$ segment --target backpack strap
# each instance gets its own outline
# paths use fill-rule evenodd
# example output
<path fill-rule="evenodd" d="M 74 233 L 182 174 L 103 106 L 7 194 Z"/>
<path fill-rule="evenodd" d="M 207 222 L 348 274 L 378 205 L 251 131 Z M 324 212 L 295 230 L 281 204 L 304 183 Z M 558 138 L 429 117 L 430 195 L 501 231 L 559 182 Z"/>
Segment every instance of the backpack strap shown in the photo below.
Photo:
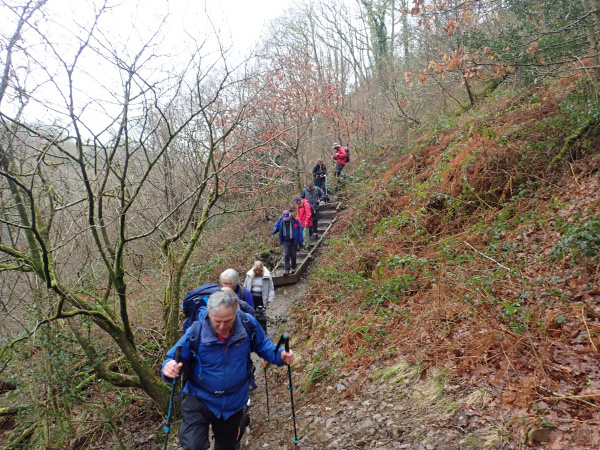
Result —
<path fill-rule="evenodd" d="M 178 399 L 180 402 L 182 395 L 185 386 L 188 381 L 192 382 L 192 371 L 195 362 L 200 362 L 197 354 L 199 347 L 200 335 L 201 337 L 202 324 L 197 317 L 190 327 L 190 345 L 189 343 L 190 352 L 192 355 L 193 360 L 188 364 L 183 364 L 182 379 L 182 387 L 181 387 Z M 199 369 L 201 374 L 202 369 L 200 365 Z"/>
<path fill-rule="evenodd" d="M 245 301 L 245 289 L 242 285 L 238 285 L 240 290 L 240 299 L 243 301 Z"/>
<path fill-rule="evenodd" d="M 202 324 L 198 319 L 192 323 L 190 334 L 190 351 L 194 358 L 196 358 L 199 347 L 199 343 L 202 329 Z"/>
<path fill-rule="evenodd" d="M 249 344 L 248 357 L 248 361 L 249 383 L 252 389 L 256 389 L 257 387 L 254 376 L 255 372 L 255 368 L 251 356 L 252 348 L 255 340 L 256 334 L 255 322 L 251 320 L 249 315 L 243 312 L 241 319 L 242 325 L 243 325 L 250 340 Z"/>
<path fill-rule="evenodd" d="M 247 313 L 243 313 L 245 317 L 241 317 L 241 321 L 246 331 L 246 332 L 250 339 L 250 343 L 252 347 L 252 345 L 255 339 L 256 334 L 256 330 L 254 326 Z"/>

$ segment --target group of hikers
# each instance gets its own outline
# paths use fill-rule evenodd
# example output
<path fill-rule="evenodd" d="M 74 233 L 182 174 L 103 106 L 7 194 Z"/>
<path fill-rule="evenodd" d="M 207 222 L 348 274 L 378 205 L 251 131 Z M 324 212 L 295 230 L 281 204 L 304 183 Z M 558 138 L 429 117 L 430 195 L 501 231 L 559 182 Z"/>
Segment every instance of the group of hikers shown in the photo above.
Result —
<path fill-rule="evenodd" d="M 253 375 L 254 369 L 250 356 L 251 351 L 257 354 L 264 360 L 278 366 L 293 364 L 294 351 L 276 344 L 266 334 L 266 313 L 263 321 L 258 320 L 257 312 L 262 311 L 274 300 L 275 291 L 271 273 L 260 260 L 247 272 L 243 286 L 237 270 L 227 269 L 221 273 L 218 285 L 214 283 L 201 286 L 208 286 L 210 295 L 194 300 L 196 307 L 184 324 L 184 334 L 174 347 L 169 350 L 161 371 L 163 379 L 172 384 L 172 396 L 176 380 L 183 374 L 181 413 L 181 423 L 178 436 L 183 449 L 209 449 L 209 429 L 212 428 L 215 450 L 237 450 L 245 426 L 249 420 L 245 408 L 248 403 L 250 386 L 256 388 Z M 311 234 L 318 239 L 318 214 L 320 202 L 325 201 L 327 170 L 320 158 L 313 170 L 313 177 L 301 194 L 293 197 L 297 207 L 297 219 L 286 209 L 273 228 L 273 235 L 278 234 L 283 248 L 285 276 L 296 271 L 296 252 L 303 243 L 308 248 Z M 337 152 L 332 158 L 336 162 L 335 175 L 339 177 L 348 159 L 349 150 L 336 143 L 333 147 Z M 168 439 L 170 410 L 166 430 Z"/>
<path fill-rule="evenodd" d="M 327 174 L 327 169 L 320 157 L 313 169 L 313 181 L 309 181 L 300 194 L 293 197 L 297 210 L 297 216 L 293 215 L 290 210 L 284 210 L 281 217 L 275 223 L 272 234 L 279 234 L 279 240 L 283 250 L 284 262 L 284 276 L 295 273 L 297 266 L 297 251 L 301 249 L 310 250 L 310 237 L 319 238 L 318 230 L 319 210 L 321 202 L 327 201 L 329 197 L 326 186 Z M 333 160 L 337 162 L 334 174 L 338 178 L 349 159 L 349 149 L 336 143 L 332 146 L 336 151 Z"/>

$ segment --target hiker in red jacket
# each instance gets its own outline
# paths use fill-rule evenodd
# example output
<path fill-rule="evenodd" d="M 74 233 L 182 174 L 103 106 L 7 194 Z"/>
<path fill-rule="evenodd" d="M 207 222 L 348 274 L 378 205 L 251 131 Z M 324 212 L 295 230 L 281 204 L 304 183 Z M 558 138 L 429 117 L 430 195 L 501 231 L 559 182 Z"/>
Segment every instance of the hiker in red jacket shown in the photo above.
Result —
<path fill-rule="evenodd" d="M 333 156 L 333 160 L 336 161 L 336 165 L 334 173 L 334 176 L 339 177 L 347 161 L 347 156 L 346 149 L 338 143 L 334 143 L 332 148 L 336 150 L 336 154 Z"/>
<path fill-rule="evenodd" d="M 312 216 L 312 209 L 310 203 L 306 199 L 302 199 L 299 195 L 294 196 L 294 201 L 297 206 L 297 212 L 298 218 L 302 226 L 302 230 L 304 243 L 304 248 L 309 251 L 310 245 L 310 230 L 313 225 Z"/>

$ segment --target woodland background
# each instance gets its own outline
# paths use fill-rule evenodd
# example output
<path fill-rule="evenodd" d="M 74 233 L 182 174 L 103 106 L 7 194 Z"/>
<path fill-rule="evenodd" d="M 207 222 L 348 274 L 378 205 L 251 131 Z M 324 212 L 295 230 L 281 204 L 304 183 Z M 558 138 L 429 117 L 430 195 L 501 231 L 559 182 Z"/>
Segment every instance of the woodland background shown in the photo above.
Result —
<path fill-rule="evenodd" d="M 5 448 L 91 447 L 109 436 L 117 447 L 129 446 L 120 426 L 141 416 L 157 417 L 167 409 L 169 388 L 158 377 L 163 354 L 179 337 L 179 303 L 186 290 L 216 279 L 221 270 L 232 266 L 243 274 L 258 256 L 272 266 L 279 248 L 269 235 L 273 222 L 308 179 L 317 157 L 329 162 L 334 140 L 353 149 L 345 185 L 337 193 L 347 207 L 323 253 L 303 308 L 297 312 L 296 342 L 307 391 L 345 371 L 361 373 L 373 380 L 454 379 L 497 407 L 499 428 L 489 447 L 528 441 L 524 434 L 531 426 L 554 429 L 562 441 L 591 448 L 597 443 L 599 397 L 598 332 L 600 325 L 598 178 L 600 47 L 600 0 L 431 1 L 373 0 L 300 2 L 276 20 L 251 54 L 242 59 L 215 29 L 188 30 L 189 40 L 174 53 L 162 47 L 169 32 L 168 11 L 154 23 L 132 22 L 127 41 L 115 31 L 112 17 L 120 8 L 108 2 L 88 2 L 72 17 L 49 1 L 3 1 L 0 7 L 9 24 L 1 32 L 0 133 L 0 437 Z"/>

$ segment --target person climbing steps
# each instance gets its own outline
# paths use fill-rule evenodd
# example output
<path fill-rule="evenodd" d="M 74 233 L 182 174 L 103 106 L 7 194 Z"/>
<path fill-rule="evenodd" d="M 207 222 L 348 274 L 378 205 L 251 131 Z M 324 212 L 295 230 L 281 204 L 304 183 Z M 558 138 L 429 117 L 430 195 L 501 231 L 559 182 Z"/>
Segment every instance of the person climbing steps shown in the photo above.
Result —
<path fill-rule="evenodd" d="M 295 273 L 297 264 L 297 250 L 303 243 L 302 226 L 299 220 L 291 214 L 289 210 L 284 210 L 281 217 L 278 220 L 274 226 L 272 233 L 274 235 L 278 233 L 283 252 L 284 260 L 284 276 Z"/>
<path fill-rule="evenodd" d="M 297 206 L 298 217 L 302 226 L 302 230 L 304 243 L 304 248 L 306 251 L 310 250 L 310 236 L 313 225 L 312 214 L 312 208 L 310 204 L 306 199 L 302 199 L 299 195 L 295 195 L 293 199 Z"/>

